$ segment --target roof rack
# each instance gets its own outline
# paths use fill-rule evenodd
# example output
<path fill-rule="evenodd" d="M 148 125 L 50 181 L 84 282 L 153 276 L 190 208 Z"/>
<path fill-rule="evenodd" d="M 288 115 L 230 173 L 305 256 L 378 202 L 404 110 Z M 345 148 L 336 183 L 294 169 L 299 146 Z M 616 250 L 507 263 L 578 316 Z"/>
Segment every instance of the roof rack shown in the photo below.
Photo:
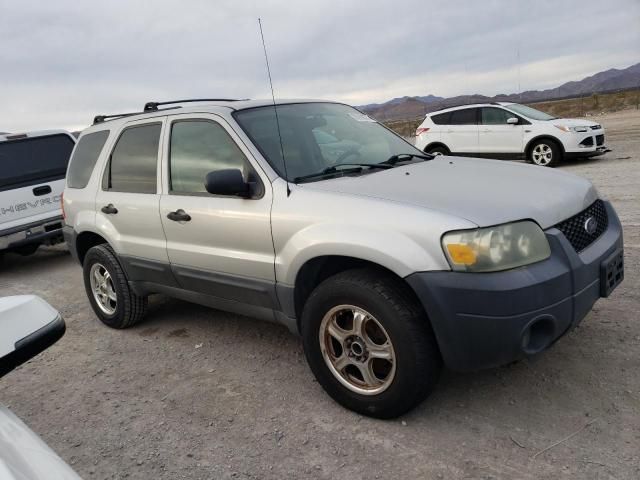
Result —
<path fill-rule="evenodd" d="M 144 112 L 157 111 L 159 106 L 164 105 L 180 103 L 202 102 L 206 101 L 211 102 L 215 101 L 224 102 L 230 102 L 241 101 L 241 99 L 215 98 L 203 98 L 199 99 L 186 99 L 169 101 L 161 102 L 147 102 L 144 106 Z"/>
<path fill-rule="evenodd" d="M 119 114 L 103 115 L 99 115 L 94 117 L 93 124 L 102 123 L 111 120 L 131 116 L 140 115 L 151 112 L 160 111 L 171 110 L 181 108 L 180 106 L 170 107 L 171 108 L 159 109 L 147 110 L 140 112 L 132 112 Z"/>
<path fill-rule="evenodd" d="M 108 120 L 130 116 L 136 115 L 144 113 L 145 112 L 132 112 L 128 113 L 117 114 L 105 115 L 98 115 L 94 117 L 93 124 L 102 123 Z"/>
<path fill-rule="evenodd" d="M 500 105 L 499 102 L 467 102 L 463 103 L 454 103 L 450 105 L 441 107 L 437 109 L 433 110 L 427 113 L 432 113 L 452 108 L 456 108 L 466 106 L 481 105 L 485 104 L 496 105 Z"/>

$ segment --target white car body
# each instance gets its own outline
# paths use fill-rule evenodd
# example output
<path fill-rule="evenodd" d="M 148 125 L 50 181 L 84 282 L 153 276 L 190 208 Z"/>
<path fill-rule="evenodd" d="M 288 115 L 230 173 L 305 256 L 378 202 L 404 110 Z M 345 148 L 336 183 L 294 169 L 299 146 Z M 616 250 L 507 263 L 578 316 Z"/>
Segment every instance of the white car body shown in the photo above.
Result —
<path fill-rule="evenodd" d="M 0 250 L 12 249 L 24 252 L 40 244 L 50 244 L 62 241 L 62 221 L 61 196 L 64 189 L 66 168 L 70 154 L 75 144 L 75 138 L 69 132 L 62 130 L 48 130 L 28 133 L 0 135 Z"/>
<path fill-rule="evenodd" d="M 22 295 L 18 296 L 0 297 L 0 377 L 32 358 L 55 342 L 64 334 L 65 325 L 58 311 L 41 298 L 33 295 Z M 7 408 L 0 404 L 0 480 L 32 480 L 43 479 L 80 480 L 79 476 L 35 433 Z"/>
<path fill-rule="evenodd" d="M 546 114 L 522 105 L 512 103 L 498 102 L 453 107 L 428 113 L 416 132 L 416 147 L 426 152 L 445 153 L 455 155 L 478 156 L 492 158 L 525 158 L 539 165 L 546 165 L 554 163 L 562 158 L 595 156 L 606 152 L 604 129 L 599 123 L 583 119 L 574 119 L 554 118 L 547 115 L 548 119 L 542 119 Z M 541 141 L 554 142 L 559 150 L 556 159 L 534 158 L 533 149 Z"/>

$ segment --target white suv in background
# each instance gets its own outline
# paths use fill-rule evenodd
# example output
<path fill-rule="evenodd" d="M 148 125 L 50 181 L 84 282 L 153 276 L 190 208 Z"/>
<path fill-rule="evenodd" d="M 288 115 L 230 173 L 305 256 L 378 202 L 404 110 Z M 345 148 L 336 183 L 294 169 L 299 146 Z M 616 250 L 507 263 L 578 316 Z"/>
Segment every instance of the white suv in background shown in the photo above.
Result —
<path fill-rule="evenodd" d="M 595 122 L 582 119 L 570 119 L 556 118 L 533 108 L 515 103 L 495 103 L 465 105 L 444 109 L 428 114 L 416 132 L 416 147 L 428 153 L 436 154 L 474 156 L 511 159 L 522 158 L 541 166 L 553 166 L 564 158 L 587 157 L 600 155 L 606 152 L 603 127 Z"/>
<path fill-rule="evenodd" d="M 0 254 L 4 251 L 12 251 L 25 255 L 34 253 L 41 244 L 51 245 L 63 241 L 62 230 L 63 220 L 61 206 L 61 196 L 64 188 L 67 165 L 72 151 L 75 145 L 75 139 L 69 132 L 62 130 L 49 130 L 36 132 L 0 135 Z"/>

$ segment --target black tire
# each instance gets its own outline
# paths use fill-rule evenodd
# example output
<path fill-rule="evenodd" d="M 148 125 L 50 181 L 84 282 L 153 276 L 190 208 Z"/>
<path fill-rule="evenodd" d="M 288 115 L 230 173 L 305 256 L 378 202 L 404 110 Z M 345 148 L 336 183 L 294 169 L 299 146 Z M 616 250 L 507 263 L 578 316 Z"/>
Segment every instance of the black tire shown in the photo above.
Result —
<path fill-rule="evenodd" d="M 433 155 L 450 155 L 450 150 L 445 146 L 441 145 L 437 145 L 437 146 L 430 147 L 426 149 L 425 148 L 425 152 Z"/>
<path fill-rule="evenodd" d="M 527 161 L 539 166 L 556 167 L 562 159 L 562 152 L 557 142 L 553 140 L 544 138 L 544 139 L 537 140 L 528 148 Z M 543 152 L 549 152 L 546 154 Z"/>
<path fill-rule="evenodd" d="M 415 407 L 430 394 L 437 382 L 442 368 L 442 359 L 429 322 L 421 306 L 407 291 L 408 287 L 392 275 L 372 269 L 357 269 L 343 272 L 329 278 L 323 282 L 312 292 L 303 309 L 301 328 L 305 354 L 310 367 L 318 381 L 332 398 L 346 408 L 365 415 L 385 419 L 397 417 Z M 395 352 L 396 361 L 395 374 L 386 390 L 374 395 L 364 395 L 353 391 L 343 385 L 329 368 L 323 356 L 319 335 L 323 318 L 332 308 L 346 304 L 367 310 L 384 327 Z"/>
<path fill-rule="evenodd" d="M 111 328 L 122 329 L 130 327 L 142 320 L 145 314 L 147 306 L 147 296 L 137 296 L 130 288 L 126 276 L 112 248 L 107 243 L 90 248 L 85 256 L 83 264 L 83 275 L 86 292 L 94 312 L 103 323 Z M 105 313 L 98 304 L 92 290 L 90 276 L 92 267 L 97 264 L 102 265 L 109 274 L 117 300 L 114 313 L 110 314 Z"/>

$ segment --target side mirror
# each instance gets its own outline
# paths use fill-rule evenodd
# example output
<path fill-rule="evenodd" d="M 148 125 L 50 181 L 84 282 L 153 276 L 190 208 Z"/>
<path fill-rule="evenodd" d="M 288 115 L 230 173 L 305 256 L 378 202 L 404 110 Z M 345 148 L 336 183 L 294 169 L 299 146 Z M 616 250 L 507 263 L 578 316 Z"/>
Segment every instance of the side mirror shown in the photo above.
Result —
<path fill-rule="evenodd" d="M 515 125 L 519 123 L 519 122 L 518 118 L 514 117 L 511 117 L 507 119 L 507 124 Z"/>
<path fill-rule="evenodd" d="M 244 198 L 250 198 L 253 194 L 252 184 L 244 181 L 242 173 L 239 169 L 224 169 L 210 172 L 206 175 L 205 184 L 206 191 L 215 195 L 238 196 Z"/>
<path fill-rule="evenodd" d="M 65 324 L 59 313 L 45 301 L 34 295 L 0 297 L 0 377 L 39 354 L 53 344 L 65 334 Z"/>

